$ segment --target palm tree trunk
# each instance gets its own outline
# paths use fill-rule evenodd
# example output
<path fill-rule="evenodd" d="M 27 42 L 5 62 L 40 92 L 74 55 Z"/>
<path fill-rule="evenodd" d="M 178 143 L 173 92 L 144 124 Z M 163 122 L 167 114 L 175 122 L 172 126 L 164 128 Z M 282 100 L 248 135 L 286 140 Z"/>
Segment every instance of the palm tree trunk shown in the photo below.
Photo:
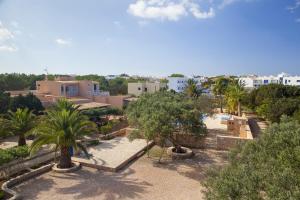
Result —
<path fill-rule="evenodd" d="M 71 168 L 72 166 L 71 158 L 69 150 L 69 147 L 62 147 L 61 150 L 61 154 L 59 163 L 59 167 L 63 169 L 66 168 Z"/>
<path fill-rule="evenodd" d="M 222 96 L 220 96 L 220 112 L 223 113 L 223 105 Z"/>
<path fill-rule="evenodd" d="M 18 142 L 18 146 L 25 146 L 26 144 L 26 140 L 24 134 L 20 134 L 19 137 Z"/>
<path fill-rule="evenodd" d="M 239 117 L 242 116 L 241 109 L 241 104 L 239 100 L 238 105 L 238 115 Z"/>

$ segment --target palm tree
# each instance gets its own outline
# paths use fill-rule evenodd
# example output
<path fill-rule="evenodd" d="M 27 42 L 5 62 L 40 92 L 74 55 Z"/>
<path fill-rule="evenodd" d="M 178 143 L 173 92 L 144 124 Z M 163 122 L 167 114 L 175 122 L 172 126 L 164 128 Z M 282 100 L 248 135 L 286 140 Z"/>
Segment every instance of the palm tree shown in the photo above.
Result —
<path fill-rule="evenodd" d="M 68 100 L 60 100 L 54 109 L 47 111 L 45 118 L 41 124 L 36 128 L 35 133 L 37 137 L 32 144 L 30 148 L 31 153 L 35 152 L 43 146 L 41 145 L 50 144 L 54 145 L 55 150 L 60 150 L 61 154 L 58 167 L 62 168 L 69 168 L 72 166 L 70 150 L 72 147 L 76 150 L 80 149 L 88 155 L 86 150 L 84 146 L 76 140 L 83 136 L 92 132 L 95 128 L 95 124 L 88 120 L 88 118 L 80 113 L 75 107 L 64 101 Z"/>
<path fill-rule="evenodd" d="M 187 85 L 185 91 L 188 96 L 191 97 L 197 98 L 198 97 L 201 95 L 201 90 L 197 88 L 196 82 L 192 79 L 190 79 L 187 81 Z"/>
<path fill-rule="evenodd" d="M 213 94 L 214 92 L 215 96 L 217 96 L 219 100 L 220 112 L 223 113 L 223 96 L 225 95 L 229 82 L 230 84 L 230 79 L 223 77 L 219 77 L 216 81 L 214 86 L 213 89 Z"/>
<path fill-rule="evenodd" d="M 8 115 L 8 119 L 2 118 L 1 123 L 1 127 L 2 125 L 7 133 L 19 136 L 18 142 L 18 146 L 21 146 L 26 145 L 26 140 L 25 135 L 31 132 L 35 125 L 35 120 L 36 118 L 34 114 L 28 109 L 27 108 L 23 109 L 18 108 L 15 112 L 9 111 Z"/>
<path fill-rule="evenodd" d="M 229 85 L 225 95 L 228 107 L 230 111 L 235 112 L 237 111 L 239 117 L 240 116 L 242 115 L 241 110 L 241 104 L 242 98 L 243 98 L 245 94 L 245 90 L 244 90 L 243 86 L 236 82 L 234 83 L 232 83 Z"/>

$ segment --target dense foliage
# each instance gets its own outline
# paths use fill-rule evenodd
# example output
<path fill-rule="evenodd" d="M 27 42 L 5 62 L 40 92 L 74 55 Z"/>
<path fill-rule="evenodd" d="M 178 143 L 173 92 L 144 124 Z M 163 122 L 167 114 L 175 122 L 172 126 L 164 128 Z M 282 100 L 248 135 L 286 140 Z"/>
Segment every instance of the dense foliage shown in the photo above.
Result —
<path fill-rule="evenodd" d="M 229 165 L 221 170 L 214 170 L 209 173 L 209 177 L 205 185 L 207 189 L 207 194 L 206 196 L 208 200 L 231 199 L 239 200 L 240 199 L 258 200 L 271 199 L 300 199 L 300 124 L 296 121 L 291 120 L 286 117 L 283 117 L 280 124 L 274 124 L 257 140 L 252 141 L 238 147 L 231 153 Z"/>
<path fill-rule="evenodd" d="M 22 109 L 26 108 L 32 111 L 36 114 L 40 114 L 44 109 L 44 108 L 41 102 L 36 96 L 31 93 L 27 95 L 23 96 L 21 95 L 14 97 L 9 97 L 11 96 L 7 93 L 0 92 L 0 114 L 5 114 L 9 111 L 7 110 L 15 111 L 19 108 L 23 108 Z"/>
<path fill-rule="evenodd" d="M 238 114 L 236 115 L 240 116 L 242 115 L 241 104 L 243 99 L 246 94 L 246 93 L 242 85 L 241 86 L 238 82 L 232 81 L 231 81 L 228 86 L 225 93 L 225 97 L 227 105 L 227 108 L 228 112 Z"/>
<path fill-rule="evenodd" d="M 15 90 L 22 90 L 27 89 L 34 90 L 36 87 L 35 83 L 37 82 L 35 81 L 43 80 L 45 77 L 45 75 L 35 75 L 31 74 L 29 75 L 23 74 L 14 73 L 10 74 L 0 74 L 0 91 Z"/>
<path fill-rule="evenodd" d="M 173 74 L 171 74 L 170 77 L 178 77 L 183 78 L 185 76 L 183 74 L 175 73 Z"/>
<path fill-rule="evenodd" d="M 167 140 L 172 142 L 178 152 L 181 152 L 181 148 L 174 136 L 178 133 L 184 134 L 187 133 L 194 134 L 200 136 L 206 134 L 206 127 L 202 120 L 202 114 L 201 110 L 197 109 L 195 102 L 191 99 L 179 94 L 175 94 L 171 92 L 163 91 L 150 94 L 144 94 L 135 102 L 130 103 L 126 111 L 129 122 L 131 125 L 139 129 L 140 135 L 148 140 L 151 140 L 159 138 L 163 146 Z"/>
<path fill-rule="evenodd" d="M 273 122 L 279 122 L 280 118 L 283 114 L 290 116 L 296 115 L 299 111 L 300 107 L 300 88 L 295 86 L 287 86 L 279 84 L 272 84 L 268 85 L 262 86 L 250 92 L 250 93 L 244 103 L 250 108 L 255 111 L 260 115 L 264 117 Z"/>
<path fill-rule="evenodd" d="M 0 149 L 0 166 L 4 164 L 8 163 L 16 159 L 21 158 L 27 158 L 25 157 L 29 156 L 29 151 L 28 146 L 22 146 L 18 147 L 14 147 L 7 149 Z"/>
<path fill-rule="evenodd" d="M 218 100 L 219 105 L 221 113 L 222 111 L 223 113 L 223 106 L 224 100 L 224 96 L 226 92 L 231 81 L 231 79 L 224 77 L 220 77 L 215 80 L 215 84 L 213 86 L 213 92 L 215 96 Z"/>

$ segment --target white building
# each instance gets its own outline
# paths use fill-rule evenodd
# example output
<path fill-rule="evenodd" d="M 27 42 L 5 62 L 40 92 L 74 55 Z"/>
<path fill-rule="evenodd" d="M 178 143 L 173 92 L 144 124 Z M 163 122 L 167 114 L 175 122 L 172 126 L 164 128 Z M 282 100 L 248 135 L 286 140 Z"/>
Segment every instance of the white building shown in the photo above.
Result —
<path fill-rule="evenodd" d="M 176 92 L 183 92 L 185 89 L 187 85 L 187 83 L 189 79 L 193 79 L 196 83 L 197 87 L 200 89 L 205 81 L 207 81 L 207 78 L 202 76 L 199 76 L 195 77 L 191 77 L 193 78 L 185 77 L 169 77 L 167 78 L 168 82 L 168 89 L 170 90 L 174 90 Z"/>
<path fill-rule="evenodd" d="M 258 76 L 254 75 L 241 77 L 239 78 L 239 82 L 245 86 L 243 87 L 250 89 L 257 88 L 263 85 L 274 84 L 279 84 L 295 86 L 300 86 L 300 76 L 291 76 L 285 73 L 282 73 L 276 76 Z"/>

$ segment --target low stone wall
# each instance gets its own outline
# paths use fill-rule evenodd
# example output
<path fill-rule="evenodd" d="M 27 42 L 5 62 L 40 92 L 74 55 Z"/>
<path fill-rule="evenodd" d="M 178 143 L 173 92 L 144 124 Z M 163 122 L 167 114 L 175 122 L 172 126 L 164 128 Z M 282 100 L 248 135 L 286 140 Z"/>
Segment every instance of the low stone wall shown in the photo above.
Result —
<path fill-rule="evenodd" d="M 220 150 L 228 150 L 232 148 L 241 143 L 244 143 L 248 141 L 251 141 L 251 139 L 239 138 L 241 137 L 227 136 L 217 135 L 217 149 Z"/>
<path fill-rule="evenodd" d="M 204 148 L 205 146 L 205 137 L 197 136 L 190 134 L 176 134 L 175 137 L 176 141 L 181 145 L 185 147 L 194 148 Z"/>
<path fill-rule="evenodd" d="M 126 127 L 128 128 L 124 128 L 114 132 L 104 135 L 100 136 L 100 139 L 106 140 L 107 139 L 111 139 L 117 137 L 126 136 L 136 129 L 130 128 Z"/>
<path fill-rule="evenodd" d="M 54 164 L 49 164 L 39 168 L 11 179 L 3 183 L 1 189 L 12 196 L 9 200 L 15 200 L 22 199 L 21 195 L 15 191 L 11 189 L 9 189 L 29 179 L 39 175 L 46 172 L 50 171 L 53 165 Z"/>
<path fill-rule="evenodd" d="M 11 176 L 25 170 L 38 165 L 42 163 L 45 163 L 54 159 L 55 155 L 55 152 L 51 151 L 51 152 L 42 153 L 34 156 L 33 157 L 29 157 L 25 159 L 16 160 L 6 164 L 0 167 L 0 180 L 6 179 Z"/>

